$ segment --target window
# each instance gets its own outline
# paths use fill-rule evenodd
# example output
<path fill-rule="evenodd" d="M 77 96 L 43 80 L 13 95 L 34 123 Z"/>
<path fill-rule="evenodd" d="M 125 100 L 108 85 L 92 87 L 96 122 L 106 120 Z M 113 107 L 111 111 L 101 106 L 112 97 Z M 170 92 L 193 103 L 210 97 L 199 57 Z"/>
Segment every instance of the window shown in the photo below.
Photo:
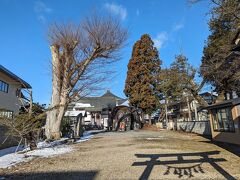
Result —
<path fill-rule="evenodd" d="M 8 93 L 8 91 L 9 85 L 3 81 L 0 80 L 0 91 L 7 93 Z"/>
<path fill-rule="evenodd" d="M 231 107 L 228 107 L 224 108 L 216 109 L 212 110 L 213 114 L 213 127 L 214 131 L 229 132 L 235 132 L 234 123 L 232 116 Z"/>
<path fill-rule="evenodd" d="M 4 117 L 11 118 L 13 117 L 13 111 L 5 110 L 0 110 L 0 117 Z"/>

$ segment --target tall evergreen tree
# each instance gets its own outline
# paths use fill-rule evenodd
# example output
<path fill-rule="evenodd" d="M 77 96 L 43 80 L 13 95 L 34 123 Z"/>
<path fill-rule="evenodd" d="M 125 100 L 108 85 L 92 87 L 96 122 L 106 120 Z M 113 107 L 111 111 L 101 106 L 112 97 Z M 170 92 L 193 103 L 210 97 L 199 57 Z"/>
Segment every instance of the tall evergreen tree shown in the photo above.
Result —
<path fill-rule="evenodd" d="M 182 54 L 176 56 L 174 61 L 170 66 L 170 68 L 162 69 L 159 75 L 159 88 L 161 91 L 162 96 L 165 100 L 165 107 L 163 108 L 167 109 L 168 104 L 171 102 L 181 101 L 182 102 L 186 102 L 188 106 L 189 120 L 191 120 L 191 113 L 189 101 L 189 96 L 196 98 L 193 94 L 192 89 L 194 89 L 193 87 L 195 74 L 196 70 L 188 63 L 188 59 Z M 165 112 L 167 111 L 166 109 Z M 166 120 L 167 122 L 167 117 Z"/>
<path fill-rule="evenodd" d="M 160 71 L 159 78 L 159 88 L 164 97 L 172 101 L 178 101 L 182 99 L 184 92 L 189 92 L 189 94 L 193 94 L 188 90 L 193 87 L 192 86 L 192 82 L 194 81 L 194 78 L 196 70 L 188 63 L 188 59 L 183 55 L 181 54 L 176 56 L 174 62 L 169 66 L 171 67 Z"/>
<path fill-rule="evenodd" d="M 232 40 L 236 34 L 238 26 L 240 25 L 240 0 L 212 0 L 213 6 L 210 12 L 211 16 L 209 23 L 209 28 L 211 32 L 209 36 L 206 44 L 203 51 L 204 54 L 202 58 L 202 62 L 200 72 L 203 78 L 209 83 L 215 87 L 217 92 L 220 93 L 222 92 L 240 91 L 240 56 L 235 53 L 231 52 L 233 44 Z"/>
<path fill-rule="evenodd" d="M 187 57 L 182 54 L 175 56 L 175 61 L 171 64 L 170 68 L 173 73 L 174 75 L 175 73 L 175 79 L 177 78 L 178 83 L 175 84 L 176 88 L 177 88 L 177 92 L 179 92 L 179 96 L 183 95 L 184 92 L 189 91 L 189 87 L 190 89 L 192 85 L 193 80 L 194 82 L 195 73 L 196 71 L 194 67 L 188 63 L 188 61 Z"/>
<path fill-rule="evenodd" d="M 157 95 L 158 95 L 157 88 L 157 77 L 159 73 L 160 69 L 161 62 L 159 58 L 158 52 L 153 42 L 148 34 L 142 35 L 140 40 L 139 40 L 134 44 L 132 52 L 132 56 L 129 62 L 127 76 L 125 84 L 125 88 L 124 93 L 129 99 L 131 105 L 137 107 L 141 108 L 145 113 L 150 115 L 158 107 L 159 101 Z"/>

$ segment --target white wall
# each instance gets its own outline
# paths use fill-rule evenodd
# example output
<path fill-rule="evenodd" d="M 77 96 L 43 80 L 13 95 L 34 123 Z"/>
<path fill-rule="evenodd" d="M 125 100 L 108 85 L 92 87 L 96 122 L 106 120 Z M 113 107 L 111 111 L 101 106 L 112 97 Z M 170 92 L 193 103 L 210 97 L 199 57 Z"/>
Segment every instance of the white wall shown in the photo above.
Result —
<path fill-rule="evenodd" d="M 0 72 L 0 80 L 1 80 L 9 84 L 8 93 L 7 93 L 0 91 L 0 109 L 4 109 L 12 111 L 16 114 L 19 112 L 20 104 L 18 97 L 16 95 L 16 90 L 20 88 L 21 86 L 21 85 L 12 79 L 8 77 L 4 74 Z"/>
<path fill-rule="evenodd" d="M 87 113 L 87 117 L 84 117 L 84 122 L 87 123 L 91 123 L 91 113 L 89 112 L 85 112 Z"/>

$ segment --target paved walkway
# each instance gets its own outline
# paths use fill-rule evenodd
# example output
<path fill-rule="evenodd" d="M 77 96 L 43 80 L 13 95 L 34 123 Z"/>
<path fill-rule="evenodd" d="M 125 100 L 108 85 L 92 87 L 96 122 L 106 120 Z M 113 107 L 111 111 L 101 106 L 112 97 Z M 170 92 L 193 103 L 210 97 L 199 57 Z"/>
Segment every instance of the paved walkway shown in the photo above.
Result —
<path fill-rule="evenodd" d="M 209 142 L 208 140 L 196 135 L 167 131 L 135 131 L 120 133 L 104 133 L 96 135 L 89 141 L 74 145 L 75 151 L 67 154 L 62 155 L 57 157 L 40 159 L 36 158 L 30 162 L 21 164 L 21 165 L 4 171 L 0 170 L 0 174 L 14 179 L 105 179 L 177 179 L 179 178 L 184 179 L 188 178 L 195 179 L 240 179 L 240 157 L 229 152 Z"/>

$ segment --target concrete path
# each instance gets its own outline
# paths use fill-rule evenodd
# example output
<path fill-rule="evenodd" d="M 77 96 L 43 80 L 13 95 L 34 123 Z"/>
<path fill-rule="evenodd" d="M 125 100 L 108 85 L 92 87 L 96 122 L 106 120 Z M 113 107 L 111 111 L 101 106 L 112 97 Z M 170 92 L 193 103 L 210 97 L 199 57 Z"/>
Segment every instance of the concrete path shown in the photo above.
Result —
<path fill-rule="evenodd" d="M 197 135 L 168 131 L 135 131 L 119 133 L 104 133 L 96 135 L 89 141 L 74 145 L 75 151 L 70 153 L 55 157 L 41 159 L 37 158 L 28 163 L 24 163 L 16 167 L 10 169 L 0 170 L 0 176 L 4 176 L 11 179 L 105 179 L 186 179 L 240 179 L 240 157 L 211 143 L 210 141 Z"/>

